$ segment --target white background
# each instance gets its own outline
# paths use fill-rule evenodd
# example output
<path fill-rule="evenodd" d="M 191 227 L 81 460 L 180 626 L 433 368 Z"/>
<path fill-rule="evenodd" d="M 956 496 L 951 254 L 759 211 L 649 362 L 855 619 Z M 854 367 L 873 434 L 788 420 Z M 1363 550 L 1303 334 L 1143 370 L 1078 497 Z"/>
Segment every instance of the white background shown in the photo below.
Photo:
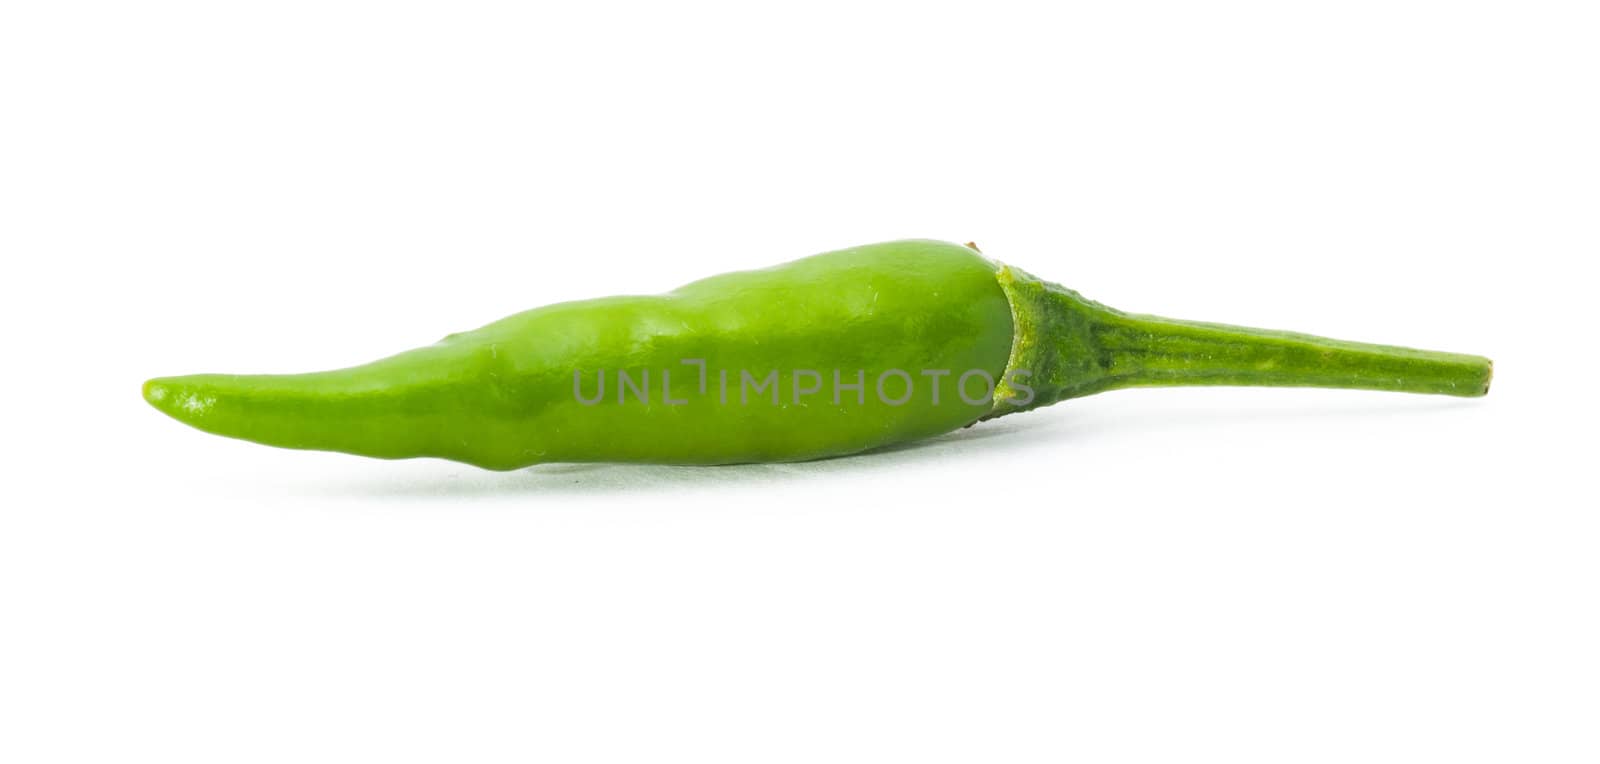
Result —
<path fill-rule="evenodd" d="M 1600 509 L 1594 490 L 1594 260 L 1600 253 L 1600 30 L 1592 3 L 1132 3 L 351 3 L 301 4 L 8 2 L 0 12 L 0 248 L 4 264 L 6 463 L 0 519 L 0 759 L 9 762 L 1595 761 L 1600 754 Z M 1492 355 L 1499 377 L 1486 400 L 1336 391 L 1148 390 L 1086 398 L 886 453 L 808 464 L 704 469 L 552 465 L 502 475 L 437 461 L 384 462 L 265 448 L 190 431 L 143 404 L 138 385 L 156 374 L 314 370 L 364 361 L 540 304 L 607 294 L 662 291 L 693 278 L 859 243 L 910 236 L 978 241 L 986 253 L 1130 310 Z"/>

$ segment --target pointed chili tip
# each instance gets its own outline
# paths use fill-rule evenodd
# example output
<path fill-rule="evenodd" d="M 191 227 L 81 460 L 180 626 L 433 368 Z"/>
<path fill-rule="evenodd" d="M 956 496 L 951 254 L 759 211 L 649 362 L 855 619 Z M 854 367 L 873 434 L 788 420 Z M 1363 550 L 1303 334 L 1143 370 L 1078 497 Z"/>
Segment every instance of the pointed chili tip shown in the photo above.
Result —
<path fill-rule="evenodd" d="M 155 408 L 163 413 L 180 421 L 192 424 L 197 417 L 205 413 L 215 402 L 214 398 L 200 393 L 191 385 L 186 384 L 184 379 L 179 377 L 163 377 L 150 379 L 144 383 L 142 390 L 144 399 Z"/>
<path fill-rule="evenodd" d="M 174 383 L 174 378 L 153 378 L 143 384 L 142 393 L 144 398 L 150 405 L 163 413 L 176 418 L 180 418 L 177 412 L 181 410 L 181 392 L 179 386 Z"/>
<path fill-rule="evenodd" d="M 164 378 L 153 378 L 143 383 L 142 392 L 144 399 L 151 405 L 159 410 L 164 410 L 164 404 L 172 396 L 172 390 L 168 380 Z"/>

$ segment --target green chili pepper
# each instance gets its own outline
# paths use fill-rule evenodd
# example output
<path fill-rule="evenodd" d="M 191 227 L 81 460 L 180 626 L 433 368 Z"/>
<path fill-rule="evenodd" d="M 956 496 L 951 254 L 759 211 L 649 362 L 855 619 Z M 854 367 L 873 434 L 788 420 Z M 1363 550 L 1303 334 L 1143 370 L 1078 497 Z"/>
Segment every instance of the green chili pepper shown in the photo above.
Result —
<path fill-rule="evenodd" d="M 144 397 L 159 410 L 200 430 L 281 447 L 339 451 L 382 458 L 441 457 L 492 469 L 513 469 L 538 463 L 599 461 L 704 464 L 800 460 L 842 455 L 946 432 L 983 420 L 1107 390 L 1137 386 L 1232 385 L 1337 387 L 1468 396 L 1485 395 L 1493 368 L 1487 358 L 1333 340 L 1307 335 L 1126 314 L 982 256 L 971 246 L 911 239 L 824 253 L 767 269 L 714 276 L 662 295 L 615 297 L 545 306 L 380 361 L 341 370 L 295 375 L 201 375 L 152 379 L 144 385 Z"/>

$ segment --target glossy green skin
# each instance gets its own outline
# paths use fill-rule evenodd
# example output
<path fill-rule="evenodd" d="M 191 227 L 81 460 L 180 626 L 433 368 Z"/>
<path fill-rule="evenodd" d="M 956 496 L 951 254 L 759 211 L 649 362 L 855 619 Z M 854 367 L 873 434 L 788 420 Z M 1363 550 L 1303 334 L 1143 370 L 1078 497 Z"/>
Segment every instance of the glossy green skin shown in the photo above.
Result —
<path fill-rule="evenodd" d="M 1488 358 L 1124 313 L 1011 267 L 993 264 L 968 247 L 925 239 L 871 245 L 818 255 L 771 268 L 711 277 L 660 296 L 613 297 L 535 309 L 416 350 L 358 367 L 314 374 L 259 376 L 202 375 L 155 379 L 145 384 L 146 400 L 173 417 L 205 431 L 282 447 L 339 451 L 384 458 L 440 456 L 496 470 L 556 460 L 705 464 L 816 459 L 927 437 L 991 418 L 1108 390 L 1139 386 L 1232 385 L 1338 387 L 1475 397 L 1487 394 L 1493 367 Z M 834 388 L 844 384 L 863 383 L 860 391 Z M 635 384 L 624 391 L 619 372 Z"/>
<path fill-rule="evenodd" d="M 824 253 L 775 267 L 706 278 L 663 295 L 614 297 L 553 305 L 528 311 L 419 349 L 354 368 L 303 375 L 201 375 L 150 380 L 145 398 L 167 414 L 208 432 L 284 447 L 341 451 L 384 458 L 441 457 L 492 469 L 510 469 L 551 461 L 698 464 L 801 460 L 846 454 L 961 428 L 992 412 L 989 403 L 969 404 L 955 393 L 956 377 L 974 368 L 999 381 L 1005 370 L 1014 334 L 1010 302 L 995 278 L 996 266 L 966 246 L 914 239 Z M 649 403 L 643 403 L 631 388 L 619 403 L 618 370 L 637 382 L 648 371 Z M 912 397 L 901 405 L 903 378 L 889 376 L 882 399 L 874 386 L 881 372 L 902 369 L 912 380 Z M 758 382 L 777 371 L 778 397 L 743 388 L 741 370 Z M 866 388 L 834 396 L 833 371 L 852 384 L 859 369 Z M 605 374 L 604 399 L 590 405 L 579 400 L 595 396 L 597 373 Z M 814 379 L 796 370 L 818 371 L 821 390 L 804 395 Z M 682 361 L 704 359 L 707 387 L 702 395 L 699 367 Z M 974 378 L 967 394 L 980 399 L 984 384 Z M 663 393 L 663 372 L 670 376 L 671 403 Z M 924 377 L 922 370 L 949 370 L 947 377 Z M 725 401 L 719 371 L 729 374 Z"/>

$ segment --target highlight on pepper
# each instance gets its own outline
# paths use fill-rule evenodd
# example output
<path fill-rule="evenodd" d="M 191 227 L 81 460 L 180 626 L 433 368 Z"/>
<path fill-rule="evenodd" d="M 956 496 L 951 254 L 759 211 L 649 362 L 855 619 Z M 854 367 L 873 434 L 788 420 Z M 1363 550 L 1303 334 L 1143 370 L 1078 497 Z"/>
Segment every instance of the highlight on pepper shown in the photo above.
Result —
<path fill-rule="evenodd" d="M 398 355 L 340 370 L 288 375 L 205 374 L 152 379 L 144 384 L 144 398 L 163 413 L 206 432 L 287 448 L 336 451 L 381 458 L 439 457 L 500 471 L 549 462 L 620 462 L 701 465 L 814 459 L 848 454 L 927 437 L 1076 397 L 1129 387 L 1204 385 L 1348 388 L 1475 397 L 1488 393 L 1493 363 L 1485 357 L 1329 339 L 1310 335 L 1124 313 L 981 255 L 973 245 L 906 239 L 833 251 L 768 268 L 713 276 L 660 295 L 606 297 L 533 309 Z"/>

